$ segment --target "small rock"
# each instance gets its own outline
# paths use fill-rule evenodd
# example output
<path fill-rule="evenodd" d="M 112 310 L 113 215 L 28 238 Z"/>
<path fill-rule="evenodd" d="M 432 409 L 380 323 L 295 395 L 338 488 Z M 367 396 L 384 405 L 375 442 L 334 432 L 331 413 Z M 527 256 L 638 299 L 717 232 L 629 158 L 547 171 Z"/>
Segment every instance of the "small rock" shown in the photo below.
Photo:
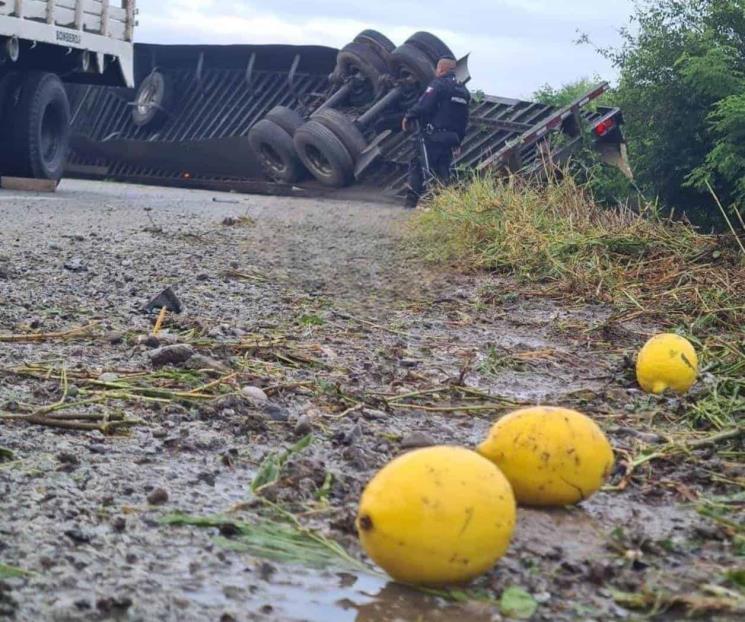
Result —
<path fill-rule="evenodd" d="M 272 576 L 276 573 L 277 569 L 274 565 L 268 562 L 264 561 L 260 563 L 258 569 L 258 573 L 262 580 L 269 581 Z"/>
<path fill-rule="evenodd" d="M 241 530 L 236 524 L 227 522 L 220 525 L 219 528 L 220 534 L 225 537 L 233 537 L 241 534 Z"/>
<path fill-rule="evenodd" d="M 124 340 L 124 333 L 118 332 L 111 332 L 107 334 L 107 338 L 110 344 L 115 345 L 121 344 Z"/>
<path fill-rule="evenodd" d="M 298 420 L 296 424 L 294 429 L 294 433 L 298 436 L 304 436 L 312 432 L 313 428 L 310 418 L 306 415 L 302 415 Z"/>
<path fill-rule="evenodd" d="M 212 473 L 207 472 L 203 472 L 198 475 L 197 480 L 198 482 L 202 482 L 211 487 L 214 487 L 216 483 L 216 476 Z"/>
<path fill-rule="evenodd" d="M 194 354 L 194 349 L 190 346 L 186 344 L 179 344 L 177 345 L 167 346 L 155 349 L 148 353 L 151 362 L 154 367 L 161 367 L 165 365 L 176 365 L 181 364 L 189 360 Z"/>
<path fill-rule="evenodd" d="M 209 280 L 210 276 L 209 275 L 205 273 L 200 273 L 202 274 L 197 275 L 196 280 L 201 282 Z"/>
<path fill-rule="evenodd" d="M 71 259 L 70 259 L 63 264 L 64 268 L 72 272 L 78 273 L 82 272 L 87 271 L 87 266 L 83 262 L 81 258 L 76 257 Z"/>
<path fill-rule="evenodd" d="M 407 435 L 401 440 L 400 445 L 402 449 L 409 449 L 429 447 L 436 445 L 436 441 L 430 436 L 422 432 L 414 432 Z"/>
<path fill-rule="evenodd" d="M 79 394 L 79 388 L 75 385 L 69 385 L 68 388 L 67 393 L 68 397 L 73 398 L 77 397 Z"/>
<path fill-rule="evenodd" d="M 354 445 L 358 439 L 360 439 L 363 435 L 363 431 L 362 427 L 358 424 L 353 426 L 343 435 L 342 442 L 347 445 Z"/>
<path fill-rule="evenodd" d="M 161 488 L 156 488 L 147 496 L 147 500 L 150 505 L 163 505 L 168 501 L 169 497 L 168 493 L 165 489 Z"/>
<path fill-rule="evenodd" d="M 113 383 L 119 380 L 119 376 L 116 374 L 111 372 L 107 372 L 102 374 L 98 378 L 98 382 L 109 383 Z"/>
<path fill-rule="evenodd" d="M 62 452 L 57 455 L 58 461 L 64 464 L 74 465 L 75 466 L 79 465 L 79 458 L 75 454 L 68 452 Z"/>
<path fill-rule="evenodd" d="M 380 410 L 364 408 L 362 412 L 363 417 L 368 420 L 381 420 L 386 418 L 389 416 L 385 412 Z"/>
<path fill-rule="evenodd" d="M 289 413 L 287 409 L 283 407 L 273 404 L 266 404 L 263 409 L 265 414 L 273 421 L 284 422 L 288 421 L 289 417 Z"/>
<path fill-rule="evenodd" d="M 10 268 L 8 264 L 4 263 L 0 263 L 0 279 L 5 280 L 9 279 L 10 277 Z"/>
<path fill-rule="evenodd" d="M 108 597 L 99 599 L 96 604 L 98 610 L 103 613 L 111 613 L 116 610 L 123 611 L 127 610 L 132 606 L 133 602 L 131 598 L 127 596 L 121 597 Z"/>
<path fill-rule="evenodd" d="M 230 226 L 234 226 L 238 223 L 238 219 L 237 219 L 233 217 L 227 217 L 222 221 L 222 225 L 230 227 Z"/>
<path fill-rule="evenodd" d="M 413 359 L 409 359 L 405 358 L 400 360 L 400 365 L 405 368 L 412 368 L 416 367 L 420 365 L 420 361 Z"/>
<path fill-rule="evenodd" d="M 65 531 L 64 534 L 77 544 L 86 544 L 91 542 L 92 536 L 88 534 L 77 528 L 73 528 Z"/>
<path fill-rule="evenodd" d="M 253 386 L 244 386 L 242 390 L 243 395 L 247 397 L 256 403 L 264 404 L 264 403 L 268 402 L 268 396 L 261 388 Z"/>
<path fill-rule="evenodd" d="M 195 354 L 189 358 L 185 366 L 186 368 L 195 370 L 208 369 L 223 372 L 229 371 L 229 368 L 219 361 L 210 357 L 200 354 Z"/>
<path fill-rule="evenodd" d="M 145 346 L 152 349 L 159 348 L 161 345 L 161 341 L 157 336 L 153 335 L 148 335 L 142 342 Z"/>
<path fill-rule="evenodd" d="M 115 531 L 120 533 L 126 530 L 126 519 L 121 516 L 116 516 L 112 522 L 112 527 Z"/>

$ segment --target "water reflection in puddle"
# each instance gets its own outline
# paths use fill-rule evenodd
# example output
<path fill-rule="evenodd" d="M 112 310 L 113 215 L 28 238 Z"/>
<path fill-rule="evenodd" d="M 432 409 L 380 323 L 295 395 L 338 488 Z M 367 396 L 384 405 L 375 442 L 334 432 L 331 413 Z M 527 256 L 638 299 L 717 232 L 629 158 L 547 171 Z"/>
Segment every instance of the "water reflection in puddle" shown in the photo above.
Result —
<path fill-rule="evenodd" d="M 266 617 L 260 619 L 294 622 L 416 622 L 423 620 L 431 622 L 492 622 L 496 612 L 486 607 L 451 605 L 440 599 L 371 575 L 344 573 L 314 572 L 299 568 L 292 575 L 281 570 L 268 582 L 262 582 L 260 587 L 246 591 L 246 585 L 237 581 L 224 583 L 219 591 L 208 587 L 186 593 L 192 602 L 207 607 L 224 607 L 228 612 L 238 606 L 244 613 L 261 611 Z"/>
<path fill-rule="evenodd" d="M 314 622 L 403 622 L 425 620 L 429 622 L 451 621 L 457 618 L 461 622 L 486 622 L 492 619 L 492 614 L 484 612 L 467 611 L 462 607 L 449 605 L 442 600 L 373 576 L 342 573 L 314 575 L 304 573 L 290 581 L 273 583 L 270 592 L 273 597 L 273 606 L 278 618 Z"/>

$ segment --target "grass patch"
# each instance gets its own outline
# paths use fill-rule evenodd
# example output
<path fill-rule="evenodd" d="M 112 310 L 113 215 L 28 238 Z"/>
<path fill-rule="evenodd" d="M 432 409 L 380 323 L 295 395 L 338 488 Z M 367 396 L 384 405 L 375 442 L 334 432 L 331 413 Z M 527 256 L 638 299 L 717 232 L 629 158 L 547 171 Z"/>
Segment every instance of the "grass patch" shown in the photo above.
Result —
<path fill-rule="evenodd" d="M 368 571 L 368 567 L 352 557 L 336 542 L 327 538 L 316 532 L 302 527 L 297 523 L 270 518 L 256 517 L 250 522 L 237 521 L 231 518 L 218 516 L 206 517 L 196 517 L 177 513 L 166 516 L 161 520 L 162 524 L 174 526 L 190 526 L 219 529 L 221 534 L 230 534 L 229 538 L 224 535 L 217 538 L 217 543 L 222 547 L 241 552 L 246 552 L 257 557 L 283 563 L 302 565 L 307 567 L 322 569 L 332 566 Z"/>
<path fill-rule="evenodd" d="M 728 236 L 703 235 L 688 223 L 661 217 L 653 204 L 645 205 L 640 213 L 624 207 L 610 208 L 597 204 L 590 193 L 568 175 L 540 185 L 516 178 L 476 177 L 464 186 L 443 189 L 413 221 L 412 235 L 422 255 L 435 262 L 453 263 L 471 270 L 485 270 L 509 275 L 525 285 L 525 292 L 535 291 L 573 302 L 599 302 L 613 305 L 619 311 L 615 319 L 651 318 L 667 329 L 680 331 L 694 340 L 701 355 L 703 371 L 712 376 L 707 389 L 689 404 L 684 423 L 695 429 L 727 429 L 742 421 L 745 411 L 745 256 L 735 230 Z"/>
<path fill-rule="evenodd" d="M 704 325 L 741 326 L 745 323 L 745 261 L 735 239 L 701 234 L 688 224 L 661 218 L 652 204 L 641 214 L 625 208 L 611 209 L 596 204 L 591 195 L 568 176 L 540 185 L 513 178 L 479 177 L 464 186 L 445 189 L 434 198 L 429 208 L 416 216 L 413 233 L 426 258 L 441 262 L 455 262 L 470 269 L 485 269 L 511 275 L 526 283 L 541 284 L 548 290 L 584 300 L 608 302 L 626 309 Z"/>

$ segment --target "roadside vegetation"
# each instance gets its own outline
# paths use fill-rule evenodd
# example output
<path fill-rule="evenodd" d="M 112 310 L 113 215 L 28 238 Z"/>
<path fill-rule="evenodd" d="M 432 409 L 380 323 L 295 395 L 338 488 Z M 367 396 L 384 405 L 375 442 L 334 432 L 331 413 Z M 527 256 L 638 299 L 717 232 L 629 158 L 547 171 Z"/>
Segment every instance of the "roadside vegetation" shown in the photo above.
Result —
<path fill-rule="evenodd" d="M 587 348 L 625 351 L 625 364 L 616 370 L 612 382 L 615 386 L 636 387 L 633 371 L 635 354 L 649 335 L 664 331 L 682 334 L 694 343 L 700 355 L 702 372 L 697 386 L 688 396 L 641 396 L 630 403 L 601 400 L 586 407 L 602 413 L 607 426 L 629 424 L 664 442 L 643 444 L 627 455 L 617 448 L 625 474 L 608 490 L 623 491 L 632 480 L 653 487 L 658 482 L 677 480 L 676 469 L 685 464 L 716 472 L 713 464 L 741 464 L 745 456 L 742 443 L 745 414 L 745 237 L 734 229 L 727 235 L 703 235 L 693 225 L 661 215 L 654 204 L 643 204 L 638 211 L 622 204 L 612 208 L 595 200 L 592 191 L 567 172 L 540 185 L 513 178 L 477 177 L 462 187 L 444 189 L 415 217 L 412 234 L 420 252 L 431 261 L 473 271 L 488 271 L 508 277 L 512 292 L 525 296 L 549 296 L 560 300 L 563 308 L 586 303 L 603 303 L 613 308 L 611 318 L 597 330 L 586 332 Z M 682 480 L 676 485 L 687 492 L 683 498 L 727 531 L 736 555 L 745 555 L 745 523 L 742 512 L 745 481 L 738 477 L 691 494 Z M 616 599 L 629 607 L 653 611 L 676 606 L 714 611 L 695 598 L 688 604 L 677 601 L 680 595 L 652 591 L 642 599 Z M 504 293 L 498 284 L 484 295 L 498 302 Z M 636 338 L 616 340 L 616 335 L 636 334 Z"/>
<path fill-rule="evenodd" d="M 692 221 L 707 228 L 724 229 L 727 225 L 719 208 L 720 201 L 730 217 L 736 219 L 745 199 L 745 6 L 745 0 L 658 0 L 638 3 L 629 25 L 621 30 L 623 41 L 619 47 L 599 50 L 618 69 L 619 79 L 613 91 L 605 96 L 603 104 L 617 106 L 623 110 L 631 164 L 637 180 L 624 188 L 617 178 L 606 171 L 592 178 L 598 200 L 636 201 L 639 193 L 663 206 L 665 211 L 685 215 Z M 534 94 L 537 100 L 558 105 L 574 99 L 583 88 L 602 80 L 584 78 L 558 88 L 546 86 Z M 574 167 L 580 171 L 590 166 L 597 174 L 600 170 L 591 154 L 585 154 Z M 740 222 L 735 224 L 745 232 L 745 224 Z M 593 44 L 585 35 L 583 42 Z"/>

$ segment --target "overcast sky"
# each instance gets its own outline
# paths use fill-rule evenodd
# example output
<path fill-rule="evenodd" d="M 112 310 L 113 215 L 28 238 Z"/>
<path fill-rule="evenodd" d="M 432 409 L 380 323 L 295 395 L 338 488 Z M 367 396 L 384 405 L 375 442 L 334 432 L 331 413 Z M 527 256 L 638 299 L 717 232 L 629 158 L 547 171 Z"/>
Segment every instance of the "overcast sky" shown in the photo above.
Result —
<path fill-rule="evenodd" d="M 618 28 L 626 23 L 632 10 L 633 0 L 563 0 L 432 0 L 428 1 L 394 0 L 138 0 L 139 12 L 138 41 L 165 43 L 270 43 L 315 44 L 340 47 L 365 28 L 377 28 L 399 44 L 416 30 L 428 30 L 440 36 L 459 56 L 471 52 L 472 88 L 480 88 L 492 94 L 519 97 L 528 96 L 546 82 L 557 86 L 583 76 L 599 75 L 607 79 L 615 77 L 611 67 L 591 47 L 575 45 L 578 31 L 586 32 L 599 46 L 618 43 Z"/>

